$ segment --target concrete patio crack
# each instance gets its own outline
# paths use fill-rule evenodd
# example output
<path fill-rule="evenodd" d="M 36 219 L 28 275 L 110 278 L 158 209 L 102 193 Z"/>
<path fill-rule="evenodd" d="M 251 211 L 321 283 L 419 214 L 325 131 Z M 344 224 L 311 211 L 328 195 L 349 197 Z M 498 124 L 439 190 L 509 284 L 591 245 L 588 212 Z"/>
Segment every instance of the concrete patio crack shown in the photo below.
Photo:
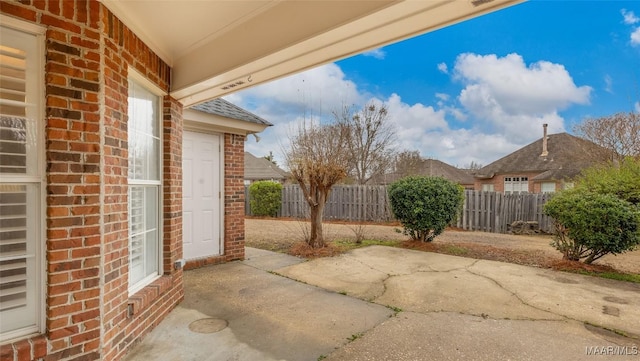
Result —
<path fill-rule="evenodd" d="M 471 274 L 485 279 L 493 283 L 503 290 L 508 293 L 514 297 L 522 304 L 533 309 L 554 315 L 560 317 L 564 319 L 572 319 L 564 315 L 555 313 L 549 310 L 546 310 L 528 303 L 523 299 L 515 292 L 509 289 L 499 282 L 492 278 L 488 276 L 478 273 L 471 271 L 473 270 L 468 269 L 481 260 L 478 260 L 471 265 L 465 267 L 465 270 Z M 531 318 L 531 320 L 545 320 L 550 321 L 554 319 L 535 318 Z"/>

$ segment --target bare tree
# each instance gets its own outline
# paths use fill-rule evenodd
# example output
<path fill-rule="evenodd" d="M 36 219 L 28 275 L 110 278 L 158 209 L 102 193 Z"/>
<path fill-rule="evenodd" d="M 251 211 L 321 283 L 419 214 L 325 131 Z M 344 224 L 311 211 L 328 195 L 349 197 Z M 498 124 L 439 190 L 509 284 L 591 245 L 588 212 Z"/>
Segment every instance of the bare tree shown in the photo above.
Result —
<path fill-rule="evenodd" d="M 348 143 L 349 131 L 343 124 L 316 125 L 304 123 L 298 129 L 296 134 L 290 137 L 290 149 L 285 152 L 286 163 L 293 177 L 299 184 L 310 209 L 311 228 L 307 242 L 312 248 L 320 248 L 325 246 L 322 225 L 324 206 L 330 194 L 332 186 L 346 177 L 349 159 Z"/>
<path fill-rule="evenodd" d="M 421 157 L 419 151 L 415 150 L 414 151 L 404 150 L 398 154 L 395 158 L 395 172 L 400 178 L 411 175 L 418 175 L 424 169 L 425 159 Z"/>
<path fill-rule="evenodd" d="M 583 123 L 575 125 L 573 131 L 580 136 L 612 151 L 614 159 L 620 161 L 629 156 L 634 157 L 640 157 L 640 114 L 631 112 L 626 114 L 625 112 L 599 118 L 594 118 L 586 119 Z"/>
<path fill-rule="evenodd" d="M 348 147 L 350 155 L 349 172 L 358 184 L 366 184 L 372 177 L 385 174 L 392 164 L 394 156 L 392 148 L 395 137 L 395 133 L 388 119 L 388 109 L 384 104 L 380 105 L 370 102 L 361 109 L 354 113 L 353 107 L 343 106 L 341 113 L 335 112 L 333 114 L 337 123 L 349 129 Z"/>
<path fill-rule="evenodd" d="M 463 168 L 464 169 L 470 170 L 472 171 L 476 171 L 484 167 L 483 166 L 483 165 L 474 161 L 469 162 L 471 163 L 466 164 Z"/>

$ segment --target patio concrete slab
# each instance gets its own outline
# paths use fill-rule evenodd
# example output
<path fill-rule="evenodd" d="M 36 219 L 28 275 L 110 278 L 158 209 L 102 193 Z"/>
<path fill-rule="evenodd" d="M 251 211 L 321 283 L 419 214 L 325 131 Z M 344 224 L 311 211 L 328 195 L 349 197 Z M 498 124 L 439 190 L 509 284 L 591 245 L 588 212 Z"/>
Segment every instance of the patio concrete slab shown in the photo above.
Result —
<path fill-rule="evenodd" d="M 245 250 L 245 257 L 244 264 L 266 271 L 271 271 L 288 266 L 306 262 L 306 259 L 285 254 L 254 248 L 246 247 Z"/>
<path fill-rule="evenodd" d="M 386 247 L 374 246 L 352 251 L 337 257 L 308 261 L 281 254 L 248 249 L 246 261 L 213 266 L 185 272 L 185 300 L 126 357 L 124 361 L 145 360 L 269 360 L 313 361 L 325 356 L 330 360 L 557 360 L 606 359 L 638 359 L 640 342 L 640 285 L 517 265 Z M 212 317 L 201 329 L 226 323 L 228 327 L 213 333 L 198 333 L 192 322 Z"/>
<path fill-rule="evenodd" d="M 372 246 L 355 250 L 337 257 L 320 259 L 275 270 L 279 274 L 337 292 L 347 289 L 347 294 L 391 307 L 420 313 L 446 311 L 500 319 L 549 320 L 574 319 L 640 337 L 640 285 L 636 284 L 512 264 L 379 246 Z"/>
<path fill-rule="evenodd" d="M 593 330 L 576 321 L 499 320 L 449 312 L 427 313 L 402 312 L 396 317 L 391 318 L 353 342 L 331 354 L 325 361 L 363 361 L 468 360 L 486 361 L 507 360 L 552 361 L 562 360 L 569 361 L 614 359 L 619 360 L 638 360 L 633 341 L 615 334 Z M 600 352 L 603 345 L 612 345 L 611 355 L 589 355 L 588 350 Z M 619 356 L 613 356 L 613 350 L 618 350 Z"/>
<path fill-rule="evenodd" d="M 163 360 L 179 361 L 196 360 L 303 360 L 316 361 L 320 355 L 327 355 L 349 342 L 350 337 L 368 330 L 390 317 L 394 312 L 388 308 L 298 282 L 264 271 L 244 262 L 233 262 L 185 272 L 185 300 L 127 356 L 126 361 L 154 361 Z M 220 332 L 208 334 L 197 334 L 188 328 L 190 322 L 204 318 L 214 318 L 228 321 L 228 327 Z M 279 263 L 273 259 L 269 262 Z"/>

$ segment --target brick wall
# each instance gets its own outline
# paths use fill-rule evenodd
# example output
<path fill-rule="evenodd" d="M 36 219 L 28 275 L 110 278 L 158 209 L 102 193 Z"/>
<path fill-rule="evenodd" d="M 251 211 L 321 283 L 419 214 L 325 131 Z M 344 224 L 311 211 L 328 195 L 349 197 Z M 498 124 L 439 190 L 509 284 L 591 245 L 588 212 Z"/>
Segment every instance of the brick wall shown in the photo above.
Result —
<path fill-rule="evenodd" d="M 528 192 L 533 193 L 540 193 L 540 183 L 534 183 L 531 179 L 536 176 L 540 174 L 540 172 L 524 172 L 522 173 L 499 174 L 490 179 L 475 179 L 474 189 L 480 191 L 482 190 L 482 184 L 494 184 L 494 192 L 504 192 L 504 177 L 528 177 Z"/>
<path fill-rule="evenodd" d="M 245 191 L 244 184 L 244 150 L 245 136 L 230 134 L 225 134 L 224 139 L 224 158 L 225 166 L 224 193 L 225 203 L 224 207 L 225 251 L 225 257 L 227 261 L 244 258 L 244 244 L 245 246 L 244 223 Z"/>
<path fill-rule="evenodd" d="M 127 84 L 128 66 L 133 67 L 162 89 L 169 90 L 170 68 L 103 6 L 99 2 L 90 0 L 60 1 L 25 0 L 18 2 L 0 1 L 0 13 L 46 26 L 45 98 L 46 108 L 44 123 L 46 142 L 47 184 L 46 261 L 46 330 L 45 334 L 0 346 L 1 360 L 94 360 L 98 359 L 117 360 L 126 352 L 127 348 L 158 323 L 183 298 L 182 271 L 173 269 L 173 263 L 181 257 L 181 176 L 182 109 L 180 104 L 169 97 L 164 98 L 164 229 L 163 254 L 164 276 L 131 297 L 128 296 L 127 149 Z"/>

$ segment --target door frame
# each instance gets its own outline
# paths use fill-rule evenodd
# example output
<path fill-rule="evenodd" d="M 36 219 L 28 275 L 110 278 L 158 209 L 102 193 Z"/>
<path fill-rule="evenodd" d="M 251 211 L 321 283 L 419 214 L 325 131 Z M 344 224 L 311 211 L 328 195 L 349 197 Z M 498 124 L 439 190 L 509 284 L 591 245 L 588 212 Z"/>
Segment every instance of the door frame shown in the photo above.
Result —
<path fill-rule="evenodd" d="M 189 124 L 185 122 L 181 139 L 181 147 L 184 142 L 184 132 L 190 132 L 197 133 L 219 137 L 220 142 L 219 143 L 219 190 L 218 188 L 219 196 L 219 215 L 220 219 L 219 234 L 219 243 L 220 255 L 209 255 L 201 257 L 200 258 L 220 257 L 225 255 L 225 219 L 224 215 L 225 205 L 225 170 L 224 153 L 225 149 L 224 142 L 225 137 L 223 133 L 206 129 L 206 127 L 198 127 L 197 124 Z M 182 242 L 183 258 L 187 261 L 184 257 L 184 242 Z M 184 188 L 184 174 L 182 174 L 182 184 Z M 183 235 L 184 233 L 184 221 L 182 227 Z M 181 197 L 181 202 L 183 202 L 183 197 Z M 197 260 L 199 258 L 195 258 L 192 260 Z"/>

